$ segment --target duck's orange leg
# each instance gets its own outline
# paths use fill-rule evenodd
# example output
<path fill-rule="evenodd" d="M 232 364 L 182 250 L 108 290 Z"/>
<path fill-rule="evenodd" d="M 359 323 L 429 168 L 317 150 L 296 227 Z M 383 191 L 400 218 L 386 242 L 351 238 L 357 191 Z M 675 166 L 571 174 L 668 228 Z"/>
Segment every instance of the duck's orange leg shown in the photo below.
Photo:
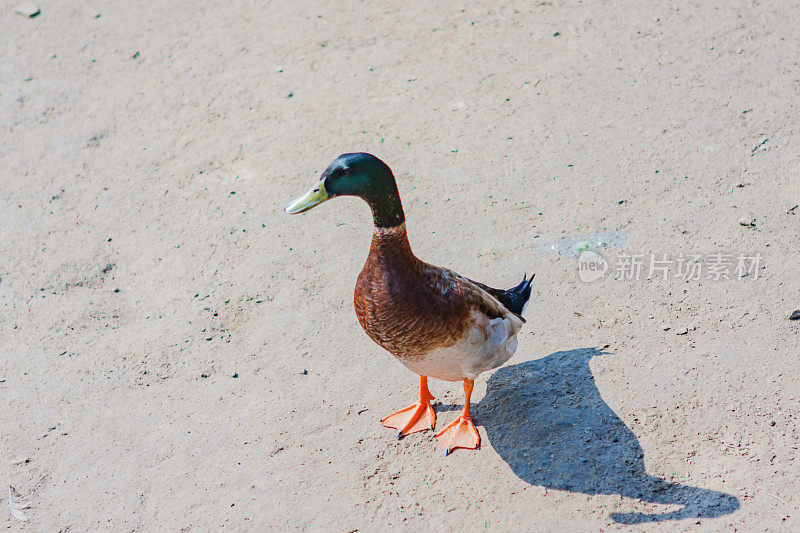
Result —
<path fill-rule="evenodd" d="M 428 389 L 427 380 L 427 376 L 420 376 L 419 389 L 419 400 L 410 406 L 388 416 L 381 421 L 383 426 L 399 430 L 398 438 L 402 438 L 407 435 L 415 432 L 434 429 L 436 416 L 434 411 L 430 403 L 434 398 Z"/>
<path fill-rule="evenodd" d="M 445 448 L 447 455 L 457 448 L 476 449 L 480 447 L 480 437 L 478 432 L 471 419 L 470 410 L 470 404 L 471 394 L 474 384 L 474 380 L 464 379 L 463 384 L 465 395 L 464 407 L 460 416 L 448 425 L 440 432 L 435 435 L 441 446 Z"/>

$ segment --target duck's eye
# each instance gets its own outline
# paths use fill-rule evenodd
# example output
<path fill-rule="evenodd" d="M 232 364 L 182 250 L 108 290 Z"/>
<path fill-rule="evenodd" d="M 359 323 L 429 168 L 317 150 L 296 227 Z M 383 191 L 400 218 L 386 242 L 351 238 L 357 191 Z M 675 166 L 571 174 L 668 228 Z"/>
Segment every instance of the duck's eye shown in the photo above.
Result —
<path fill-rule="evenodd" d="M 350 170 L 350 168 L 348 167 L 342 167 L 342 171 L 344 174 L 348 174 Z"/>

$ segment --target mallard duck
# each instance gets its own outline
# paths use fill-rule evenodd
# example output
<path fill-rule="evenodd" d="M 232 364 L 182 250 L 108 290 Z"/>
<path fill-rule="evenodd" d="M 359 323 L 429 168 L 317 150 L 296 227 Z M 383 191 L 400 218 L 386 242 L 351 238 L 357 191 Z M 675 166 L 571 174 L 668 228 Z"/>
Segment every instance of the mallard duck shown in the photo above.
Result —
<path fill-rule="evenodd" d="M 407 236 L 404 213 L 393 173 L 383 161 L 368 153 L 349 153 L 337 157 L 323 173 L 319 182 L 304 195 L 287 206 L 284 210 L 290 214 L 302 213 L 336 196 L 356 196 L 364 199 L 371 208 L 375 225 L 368 257 L 357 279 L 354 297 L 355 310 L 360 324 L 369 337 L 419 376 L 419 400 L 413 404 L 381 420 L 384 426 L 398 430 L 398 438 L 416 432 L 435 428 L 436 415 L 430 403 L 434 398 L 428 388 L 428 377 L 452 382 L 463 381 L 465 400 L 460 416 L 435 435 L 448 454 L 457 448 L 474 449 L 480 447 L 480 436 L 470 416 L 470 399 L 476 377 L 482 372 L 499 367 L 509 360 L 517 348 L 517 334 L 526 320 L 521 316 L 530 297 L 532 275 L 510 290 L 495 289 L 466 278 L 450 270 L 423 262 L 413 254 Z"/>

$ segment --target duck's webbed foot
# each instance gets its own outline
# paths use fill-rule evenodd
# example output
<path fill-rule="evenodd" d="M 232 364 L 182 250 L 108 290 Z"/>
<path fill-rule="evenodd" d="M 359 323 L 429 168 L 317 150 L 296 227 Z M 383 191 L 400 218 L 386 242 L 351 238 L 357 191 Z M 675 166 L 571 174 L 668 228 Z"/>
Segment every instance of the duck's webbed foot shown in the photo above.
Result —
<path fill-rule="evenodd" d="M 480 437 L 474 424 L 470 418 L 466 418 L 462 415 L 450 423 L 440 432 L 435 435 L 440 444 L 446 451 L 447 456 L 456 448 L 476 449 L 480 447 Z"/>
<path fill-rule="evenodd" d="M 429 401 L 434 399 L 427 387 L 427 377 L 420 375 L 420 383 L 419 400 L 412 405 L 405 408 L 384 418 L 381 422 L 385 427 L 396 429 L 399 431 L 398 438 L 402 438 L 411 433 L 427 430 L 433 430 L 435 426 L 436 415 Z"/>
<path fill-rule="evenodd" d="M 446 451 L 446 455 L 449 455 L 455 448 L 476 449 L 480 447 L 480 436 L 474 424 L 471 419 L 470 410 L 470 401 L 474 380 L 464 379 L 465 401 L 464 406 L 460 416 L 449 424 L 440 432 L 436 436 L 437 440 Z"/>

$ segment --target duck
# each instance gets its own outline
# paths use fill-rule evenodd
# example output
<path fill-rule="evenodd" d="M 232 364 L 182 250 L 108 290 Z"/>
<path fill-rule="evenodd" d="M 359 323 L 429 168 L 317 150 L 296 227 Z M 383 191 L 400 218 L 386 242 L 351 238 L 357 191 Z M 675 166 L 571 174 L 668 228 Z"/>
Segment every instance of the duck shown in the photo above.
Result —
<path fill-rule="evenodd" d="M 417 402 L 381 419 L 382 425 L 398 431 L 398 439 L 419 431 L 434 430 L 437 416 L 430 402 L 435 399 L 428 388 L 428 378 L 463 383 L 464 403 L 460 415 L 434 436 L 448 456 L 455 448 L 476 449 L 480 447 L 480 435 L 471 418 L 470 403 L 475 380 L 480 374 L 505 364 L 516 351 L 518 344 L 517 334 L 526 322 L 522 315 L 530 298 L 533 275 L 508 290 L 496 289 L 469 279 L 449 269 L 432 265 L 417 258 L 410 247 L 403 209 L 395 177 L 388 165 L 372 154 L 360 152 L 341 154 L 323 171 L 319 180 L 308 192 L 284 207 L 287 214 L 304 213 L 328 200 L 341 196 L 355 196 L 365 201 L 371 209 L 374 225 L 368 256 L 355 284 L 354 297 L 355 314 L 366 335 L 420 377 Z"/>

